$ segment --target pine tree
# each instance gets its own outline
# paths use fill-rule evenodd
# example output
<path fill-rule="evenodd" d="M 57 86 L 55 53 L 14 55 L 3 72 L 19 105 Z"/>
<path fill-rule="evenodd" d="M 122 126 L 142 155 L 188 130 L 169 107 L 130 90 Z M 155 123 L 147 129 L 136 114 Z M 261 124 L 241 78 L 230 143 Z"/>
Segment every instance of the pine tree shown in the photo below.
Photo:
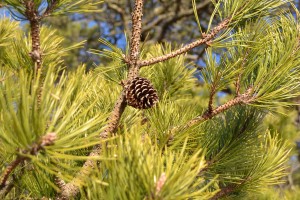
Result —
<path fill-rule="evenodd" d="M 103 38 L 98 41 L 108 47 L 102 50 L 90 50 L 94 55 L 106 57 L 110 61 L 87 72 L 84 64 L 73 71 L 66 71 L 63 59 L 68 56 L 68 51 L 82 47 L 83 42 L 69 47 L 63 47 L 63 39 L 54 29 L 41 25 L 46 17 L 59 17 L 67 13 L 77 13 L 96 12 L 99 1 L 87 0 L 72 1 L 68 0 L 2 0 L 0 6 L 8 8 L 14 19 L 29 21 L 30 31 L 27 35 L 15 20 L 2 17 L 0 21 L 0 175 L 0 198 L 13 199 L 185 199 L 253 199 L 264 198 L 271 186 L 282 183 L 287 173 L 287 164 L 291 147 L 277 131 L 268 124 L 271 116 L 294 105 L 293 98 L 299 96 L 300 60 L 298 11 L 295 18 L 285 7 L 293 3 L 286 0 L 250 0 L 246 1 L 226 0 L 212 1 L 215 8 L 206 32 L 202 31 L 194 0 L 195 19 L 202 37 L 189 44 L 174 49 L 174 44 L 143 45 L 140 40 L 144 0 L 136 0 L 132 15 L 132 26 L 126 49 L 120 49 Z M 194 68 L 194 63 L 186 63 L 186 52 L 200 46 L 206 47 L 206 66 L 201 69 Z M 233 88 L 234 94 L 222 97 L 220 92 L 228 87 Z M 212 21 L 220 21 L 212 28 Z M 201 77 L 201 85 L 196 77 Z M 281 198 L 275 195 L 271 198 Z"/>

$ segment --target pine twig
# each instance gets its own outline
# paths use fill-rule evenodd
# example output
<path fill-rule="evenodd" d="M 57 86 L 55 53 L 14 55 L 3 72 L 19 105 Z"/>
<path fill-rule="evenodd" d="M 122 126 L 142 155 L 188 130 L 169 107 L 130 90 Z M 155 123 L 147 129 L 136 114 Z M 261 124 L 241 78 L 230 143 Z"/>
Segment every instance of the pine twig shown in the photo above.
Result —
<path fill-rule="evenodd" d="M 233 192 L 234 192 L 239 185 L 235 184 L 230 184 L 232 185 L 229 185 L 223 188 L 210 199 L 211 200 L 217 200 L 232 193 Z"/>
<path fill-rule="evenodd" d="M 128 78 L 125 82 L 130 80 L 138 76 L 139 68 L 137 63 L 139 56 L 140 41 L 140 37 L 142 25 L 141 18 L 142 20 L 143 0 L 135 0 L 135 5 L 134 10 L 132 14 L 132 34 L 130 48 L 130 55 L 128 60 L 130 64 L 129 69 L 129 73 Z M 77 181 L 80 180 L 86 176 L 88 176 L 91 171 L 95 166 L 95 161 L 89 158 L 84 164 L 80 171 L 79 171 L 74 179 L 69 183 L 64 185 L 61 189 L 61 194 L 55 199 L 69 199 L 75 197 L 79 191 L 79 187 L 76 184 Z M 100 135 L 100 139 L 105 139 L 115 132 L 119 123 L 121 117 L 126 107 L 126 100 L 124 90 L 120 96 L 116 103 L 108 121 L 108 123 L 104 131 Z M 95 156 L 100 155 L 102 147 L 101 145 L 96 145 L 93 149 L 89 156 Z"/>
<path fill-rule="evenodd" d="M 173 140 L 174 138 L 175 132 L 182 131 L 202 122 L 206 121 L 227 110 L 234 106 L 241 104 L 246 104 L 250 103 L 254 101 L 254 97 L 251 95 L 252 89 L 253 88 L 249 88 L 245 93 L 241 95 L 214 109 L 210 112 L 208 110 L 201 115 L 191 120 L 184 125 L 182 126 L 177 126 L 173 128 L 169 131 L 167 142 L 167 146 L 169 146 Z M 212 164 L 211 161 L 210 164 Z"/>
<path fill-rule="evenodd" d="M 2 189 L 4 190 L 0 190 L 0 199 L 5 199 L 6 195 L 8 195 L 8 194 L 11 190 L 12 189 L 14 188 L 14 183 L 15 182 L 11 181 L 7 184 L 6 184 L 4 188 Z"/>
<path fill-rule="evenodd" d="M 46 146 L 49 146 L 53 144 L 56 139 L 56 134 L 54 133 L 49 133 L 47 134 L 41 138 L 41 141 L 37 144 L 32 144 L 30 148 L 26 150 L 20 151 L 23 153 L 21 154 L 26 154 L 35 155 Z M 17 167 L 26 160 L 29 160 L 29 158 L 24 155 L 18 155 L 17 158 L 8 165 L 2 174 L 2 177 L 0 183 L 0 190 L 4 189 L 6 186 L 7 181 L 10 175 L 14 170 Z"/>
<path fill-rule="evenodd" d="M 38 11 L 35 7 L 35 4 L 33 0 L 28 0 L 30 1 L 24 1 L 25 7 L 26 9 L 25 14 L 30 23 L 31 32 L 32 48 L 30 55 L 32 59 L 35 64 L 35 68 L 36 72 L 41 69 L 42 59 L 41 55 L 40 42 L 40 24 L 41 18 L 39 15 Z"/>
<path fill-rule="evenodd" d="M 130 63 L 129 74 L 128 79 L 130 80 L 138 76 L 139 68 L 137 64 L 139 58 L 140 50 L 141 31 L 142 27 L 143 4 L 143 0 L 135 0 L 134 14 L 133 12 L 132 15 L 132 31 L 131 38 L 130 55 L 129 59 Z"/>
<path fill-rule="evenodd" d="M 180 130 L 184 130 L 202 122 L 206 121 L 227 110 L 234 106 L 238 105 L 239 104 L 247 104 L 252 102 L 253 100 L 254 102 L 254 97 L 251 95 L 252 89 L 253 88 L 249 88 L 246 92 L 239 96 L 218 107 L 214 109 L 210 112 L 207 111 L 203 114 L 193 119 L 188 122 L 183 126 L 176 127 L 171 130 L 170 138 L 171 137 L 173 137 L 174 132 Z"/>
<path fill-rule="evenodd" d="M 8 165 L 3 173 L 2 178 L 0 184 L 0 190 L 4 189 L 8 184 L 7 185 L 7 181 L 10 175 L 19 164 L 27 159 L 27 157 L 22 156 L 18 156 L 15 160 Z"/>
<path fill-rule="evenodd" d="M 175 57 L 179 55 L 187 52 L 196 47 L 209 42 L 210 41 L 223 29 L 229 26 L 230 20 L 228 17 L 227 19 L 223 20 L 219 25 L 212 29 L 212 30 L 209 34 L 205 34 L 203 38 L 195 41 L 191 43 L 186 45 L 183 47 L 172 52 L 168 54 L 147 60 L 143 60 L 137 63 L 139 67 L 142 67 L 151 65 L 157 63 L 162 62 L 171 58 Z"/>
<path fill-rule="evenodd" d="M 213 109 L 213 102 L 216 90 L 215 85 L 213 85 L 210 92 L 209 99 L 208 108 L 207 112 L 210 113 L 212 113 Z"/>
<path fill-rule="evenodd" d="M 54 9 L 58 2 L 58 0 L 52 0 L 48 5 L 45 11 L 42 15 L 42 18 L 47 17 L 52 13 Z"/>
<path fill-rule="evenodd" d="M 247 178 L 243 180 L 240 183 L 236 184 L 231 184 L 223 188 L 213 196 L 210 200 L 217 200 L 228 195 L 232 193 L 237 189 L 243 185 L 243 184 L 249 180 L 249 178 Z"/>

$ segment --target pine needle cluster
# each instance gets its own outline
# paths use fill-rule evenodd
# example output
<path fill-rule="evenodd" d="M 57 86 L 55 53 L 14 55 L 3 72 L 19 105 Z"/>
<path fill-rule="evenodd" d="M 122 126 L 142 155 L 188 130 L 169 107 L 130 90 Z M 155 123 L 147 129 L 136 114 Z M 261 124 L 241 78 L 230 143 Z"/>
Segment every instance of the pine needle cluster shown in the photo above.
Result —
<path fill-rule="evenodd" d="M 133 15 L 133 30 L 125 51 L 102 39 L 98 41 L 108 47 L 103 50 L 91 50 L 92 53 L 110 60 L 88 72 L 83 64 L 73 71 L 68 71 L 63 61 L 70 50 L 82 47 L 84 42 L 68 47 L 63 46 L 63 37 L 50 27 L 31 26 L 34 21 L 40 25 L 45 17 L 62 15 L 66 13 L 96 12 L 98 3 L 91 0 L 85 1 L 30 0 L 26 1 L 2 0 L 2 4 L 9 10 L 14 18 L 29 20 L 32 34 L 25 34 L 16 21 L 2 17 L 0 23 L 0 198 L 15 199 L 40 199 L 44 198 L 71 199 L 76 197 L 84 199 L 186 199 L 257 198 L 272 186 L 284 182 L 291 148 L 282 135 L 268 125 L 271 114 L 294 105 L 293 98 L 300 96 L 299 86 L 300 52 L 299 43 L 300 35 L 299 23 L 292 14 L 283 8 L 291 2 L 280 0 L 251 0 L 245 1 L 225 0 L 213 1 L 215 8 L 206 33 L 201 31 L 200 21 L 195 10 L 196 19 L 203 37 L 174 51 L 174 44 L 140 45 L 139 31 L 142 25 L 143 0 L 136 0 Z M 147 78 L 156 90 L 160 102 L 150 109 L 137 109 L 126 105 L 123 83 L 136 77 Z M 206 66 L 200 70 L 195 68 L 195 64 L 186 62 L 186 52 L 199 45 L 206 45 Z M 229 86 L 234 92 L 223 97 L 219 93 Z M 218 26 L 210 27 L 214 19 L 221 20 Z"/>

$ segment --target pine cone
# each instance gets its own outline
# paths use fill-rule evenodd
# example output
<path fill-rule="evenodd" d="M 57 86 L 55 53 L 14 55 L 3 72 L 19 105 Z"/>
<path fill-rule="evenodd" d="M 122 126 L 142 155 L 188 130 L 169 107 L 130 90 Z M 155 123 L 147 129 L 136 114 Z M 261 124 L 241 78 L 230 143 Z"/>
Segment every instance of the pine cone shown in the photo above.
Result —
<path fill-rule="evenodd" d="M 125 85 L 125 92 L 127 104 L 135 108 L 140 109 L 147 109 L 153 107 L 158 101 L 158 97 L 157 92 L 153 87 L 149 80 L 145 78 L 139 77 L 135 78 Z"/>

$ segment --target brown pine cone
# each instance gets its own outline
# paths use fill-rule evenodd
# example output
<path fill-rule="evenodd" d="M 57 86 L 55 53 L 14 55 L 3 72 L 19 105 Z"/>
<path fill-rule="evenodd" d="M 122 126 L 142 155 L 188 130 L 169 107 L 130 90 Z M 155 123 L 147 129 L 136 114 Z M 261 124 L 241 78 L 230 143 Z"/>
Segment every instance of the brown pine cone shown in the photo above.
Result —
<path fill-rule="evenodd" d="M 135 108 L 140 109 L 147 109 L 153 107 L 158 101 L 158 97 L 157 92 L 153 87 L 149 80 L 145 78 L 139 77 L 135 78 L 125 85 L 125 92 L 127 104 Z"/>

